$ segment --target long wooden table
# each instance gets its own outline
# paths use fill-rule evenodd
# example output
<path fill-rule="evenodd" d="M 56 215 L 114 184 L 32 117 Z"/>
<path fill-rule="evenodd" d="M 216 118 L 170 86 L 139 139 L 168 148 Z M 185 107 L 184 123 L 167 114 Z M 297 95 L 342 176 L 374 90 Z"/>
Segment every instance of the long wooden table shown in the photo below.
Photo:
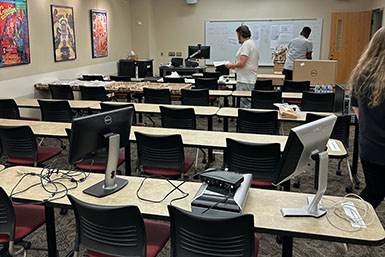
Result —
<path fill-rule="evenodd" d="M 279 209 L 289 207 L 301 207 L 305 205 L 308 194 L 249 188 L 249 190 L 243 213 L 254 215 L 255 232 L 274 234 L 283 236 L 282 255 L 288 257 L 292 256 L 293 237 L 368 245 L 382 245 L 385 240 L 385 231 L 373 208 L 369 207 L 368 216 L 364 221 L 374 220 L 368 227 L 354 232 L 349 222 L 342 221 L 331 212 L 321 218 L 295 217 L 282 217 Z M 145 217 L 158 219 L 169 220 L 167 206 L 173 198 L 182 196 L 178 189 L 171 193 L 162 203 L 150 203 L 139 200 L 136 196 L 136 192 L 143 178 L 118 176 L 129 180 L 128 185 L 121 190 L 109 196 L 102 198 L 92 197 L 81 192 L 85 189 L 105 178 L 103 174 L 92 174 L 83 182 L 79 183 L 77 188 L 68 192 L 80 200 L 93 204 L 106 205 L 137 205 Z M 46 221 L 49 257 L 57 257 L 56 244 L 55 222 L 53 208 L 55 207 L 66 208 L 70 207 L 70 203 L 66 197 L 58 200 L 42 202 L 50 196 L 41 186 L 36 186 L 13 197 L 14 201 L 37 203 L 44 204 L 46 209 Z M 6 169 L 0 173 L 0 185 L 9 194 L 22 176 L 15 171 L 40 173 L 41 168 L 24 167 L 20 166 Z M 148 179 L 144 184 L 141 191 L 141 196 L 150 199 L 159 199 L 173 188 L 166 180 L 154 179 Z M 190 195 L 184 199 L 172 203 L 176 206 L 186 210 L 191 210 L 191 202 L 201 183 L 187 182 L 179 187 Z M 22 190 L 39 181 L 38 176 L 30 176 L 19 184 L 16 191 Z M 330 207 L 333 202 L 341 201 L 342 197 L 324 196 L 323 203 L 325 207 Z M 60 180 L 69 187 L 73 186 L 72 182 Z M 339 227 L 347 231 L 338 229 L 330 224 L 328 219 Z M 172 181 L 176 186 L 182 181 Z M 358 201 L 353 200 L 356 205 Z"/>
<path fill-rule="evenodd" d="M 287 99 L 302 99 L 302 93 L 292 92 L 282 92 L 282 98 Z M 251 91 L 233 91 L 232 96 L 235 97 L 251 97 Z"/>
<path fill-rule="evenodd" d="M 259 111 L 263 112 L 270 111 L 277 111 L 278 113 L 278 120 L 282 121 L 299 122 L 305 122 L 307 114 L 311 113 L 313 114 L 326 115 L 330 115 L 334 113 L 326 112 L 310 112 L 302 111 L 298 113 L 296 118 L 282 117 L 280 113 L 276 110 L 260 109 L 254 109 L 236 108 L 224 107 L 226 108 L 222 108 L 217 112 L 216 116 L 224 118 L 223 126 L 224 132 L 228 131 L 228 118 L 237 118 L 238 116 L 238 110 L 243 109 L 243 110 L 254 111 Z"/>

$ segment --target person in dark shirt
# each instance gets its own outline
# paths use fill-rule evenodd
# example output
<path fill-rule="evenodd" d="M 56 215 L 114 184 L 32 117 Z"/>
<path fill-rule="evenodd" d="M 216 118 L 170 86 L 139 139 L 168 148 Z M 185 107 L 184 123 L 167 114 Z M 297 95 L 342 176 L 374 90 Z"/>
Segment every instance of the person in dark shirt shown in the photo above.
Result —
<path fill-rule="evenodd" d="M 351 88 L 353 109 L 359 121 L 359 125 L 360 133 L 359 138 L 361 163 L 364 171 L 366 186 L 360 194 L 362 198 L 371 204 L 375 208 L 384 200 L 385 194 L 385 28 L 383 27 L 375 33 L 359 60 L 357 65 L 352 72 L 349 81 Z"/>

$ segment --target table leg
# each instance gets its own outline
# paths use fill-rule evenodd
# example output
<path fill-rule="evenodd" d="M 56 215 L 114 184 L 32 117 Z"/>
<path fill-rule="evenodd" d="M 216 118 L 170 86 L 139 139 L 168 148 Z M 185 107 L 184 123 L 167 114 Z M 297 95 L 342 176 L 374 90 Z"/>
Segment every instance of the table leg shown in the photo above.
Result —
<path fill-rule="evenodd" d="M 226 118 L 222 118 L 224 119 L 223 126 L 223 130 L 224 132 L 228 132 L 229 122 L 229 118 L 225 117 Z"/>
<path fill-rule="evenodd" d="M 125 175 L 127 176 L 131 176 L 131 146 L 130 148 L 131 143 L 129 142 L 127 146 L 125 148 Z"/>
<path fill-rule="evenodd" d="M 228 100 L 228 96 L 224 96 L 224 107 L 228 107 L 229 105 Z"/>
<path fill-rule="evenodd" d="M 212 131 L 213 129 L 213 117 L 212 116 L 208 116 L 208 131 Z"/>
<path fill-rule="evenodd" d="M 56 242 L 56 234 L 55 225 L 54 208 L 52 207 L 45 206 L 46 226 L 46 231 L 48 250 L 48 256 L 51 257 L 55 257 L 59 256 L 57 249 Z"/>
<path fill-rule="evenodd" d="M 352 164 L 352 168 L 351 170 L 354 182 L 354 185 L 356 189 L 359 189 L 359 186 L 360 182 L 357 175 L 358 165 L 359 147 L 359 127 L 357 121 L 357 119 L 355 119 L 355 124 L 354 122 L 355 127 L 354 136 L 353 157 Z"/>
<path fill-rule="evenodd" d="M 282 257 L 292 257 L 293 255 L 293 237 L 287 236 L 283 236 L 282 239 Z"/>
<path fill-rule="evenodd" d="M 237 101 L 236 106 L 238 108 L 240 108 L 240 103 L 241 97 L 237 97 Z"/>

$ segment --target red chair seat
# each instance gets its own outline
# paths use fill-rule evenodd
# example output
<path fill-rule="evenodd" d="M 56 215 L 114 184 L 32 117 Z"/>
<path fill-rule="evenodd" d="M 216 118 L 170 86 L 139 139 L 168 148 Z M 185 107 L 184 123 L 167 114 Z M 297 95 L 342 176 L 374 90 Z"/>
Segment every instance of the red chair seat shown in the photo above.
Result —
<path fill-rule="evenodd" d="M 92 164 L 91 159 L 84 161 L 76 164 L 76 167 L 83 170 L 101 171 L 105 171 L 106 167 L 106 163 L 97 163 L 97 162 Z M 120 166 L 125 160 L 125 153 L 124 151 L 120 151 L 119 153 L 118 166 Z"/>
<path fill-rule="evenodd" d="M 257 234 L 257 233 L 254 234 L 255 240 L 255 257 L 259 256 L 258 255 L 259 247 L 259 238 Z"/>
<path fill-rule="evenodd" d="M 302 99 L 285 99 L 282 101 L 290 104 L 298 104 L 296 105 L 300 104 L 299 105 L 302 103 Z"/>
<path fill-rule="evenodd" d="M 45 222 L 45 210 L 44 206 L 33 205 L 25 204 L 15 204 L 13 205 L 15 212 L 16 220 L 15 237 L 15 241 L 16 241 L 25 237 L 38 228 Z M 9 236 L 1 234 L 0 237 L 0 243 L 4 243 L 9 241 Z"/>
<path fill-rule="evenodd" d="M 38 146 L 38 158 L 37 163 L 42 163 L 57 155 L 62 152 L 63 149 L 59 147 L 47 146 Z M 8 157 L 8 162 L 13 164 L 26 165 L 34 165 L 34 160 L 30 158 L 29 158 L 28 158 Z"/>
<path fill-rule="evenodd" d="M 180 99 L 181 97 L 181 95 L 171 95 L 171 98 L 176 99 Z"/>
<path fill-rule="evenodd" d="M 150 220 L 144 220 L 145 224 L 146 233 L 147 247 L 147 252 L 146 256 L 149 257 L 155 257 L 162 249 L 170 237 L 170 225 L 168 224 L 158 222 Z M 111 255 L 108 255 L 92 251 L 93 250 L 87 250 L 88 252 L 88 256 L 91 257 L 111 257 Z"/>
<path fill-rule="evenodd" d="M 181 175 L 181 171 L 180 171 L 173 169 L 158 168 L 152 167 L 145 167 L 144 165 L 143 170 L 144 172 L 152 174 L 167 176 L 177 176 Z M 195 158 L 191 156 L 185 156 L 184 163 L 184 169 L 183 171 L 184 173 L 188 171 L 192 166 L 194 164 Z"/>
<path fill-rule="evenodd" d="M 36 121 L 40 121 L 40 119 L 39 118 L 29 117 L 20 117 L 21 120 L 27 120 Z"/>

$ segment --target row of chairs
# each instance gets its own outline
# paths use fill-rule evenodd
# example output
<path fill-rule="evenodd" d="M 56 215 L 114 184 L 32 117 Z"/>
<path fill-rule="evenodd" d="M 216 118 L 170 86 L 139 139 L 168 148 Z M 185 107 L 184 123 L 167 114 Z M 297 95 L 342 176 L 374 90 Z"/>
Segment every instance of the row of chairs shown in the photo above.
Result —
<path fill-rule="evenodd" d="M 76 235 L 73 256 L 79 256 L 80 246 L 86 247 L 89 257 L 127 256 L 154 257 L 160 252 L 171 237 L 171 256 L 197 257 L 206 255 L 215 256 L 258 256 L 259 240 L 258 236 L 254 231 L 253 215 L 241 215 L 229 218 L 207 217 L 189 212 L 170 205 L 168 207 L 170 219 L 170 224 L 151 220 L 144 219 L 138 207 L 130 205 L 122 206 L 104 206 L 87 203 L 68 194 L 69 199 L 74 210 L 76 222 Z M 4 257 L 7 252 L 14 256 L 22 252 L 26 255 L 26 250 L 30 248 L 32 244 L 22 240 L 46 222 L 44 206 L 12 203 L 5 191 L 0 186 L 0 205 L 2 212 L 0 212 L 0 243 L 6 247 L 1 250 Z M 16 251 L 15 244 L 23 246 L 20 251 Z"/>

